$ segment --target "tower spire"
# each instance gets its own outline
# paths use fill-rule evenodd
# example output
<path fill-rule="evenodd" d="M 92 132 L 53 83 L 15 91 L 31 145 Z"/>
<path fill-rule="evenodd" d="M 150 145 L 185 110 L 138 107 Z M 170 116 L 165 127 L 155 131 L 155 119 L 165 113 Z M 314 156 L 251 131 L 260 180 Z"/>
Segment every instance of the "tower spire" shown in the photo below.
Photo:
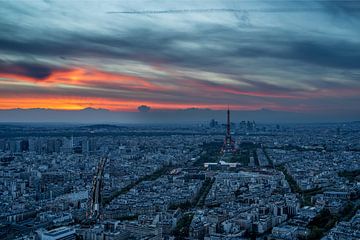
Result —
<path fill-rule="evenodd" d="M 233 152 L 234 150 L 234 142 L 231 136 L 231 126 L 230 113 L 230 109 L 228 105 L 227 113 L 227 117 L 226 132 L 225 139 L 224 143 L 223 152 Z"/>
<path fill-rule="evenodd" d="M 231 133 L 230 128 L 230 110 L 228 105 L 227 116 L 227 134 L 226 132 L 227 136 L 230 136 L 230 131 Z"/>

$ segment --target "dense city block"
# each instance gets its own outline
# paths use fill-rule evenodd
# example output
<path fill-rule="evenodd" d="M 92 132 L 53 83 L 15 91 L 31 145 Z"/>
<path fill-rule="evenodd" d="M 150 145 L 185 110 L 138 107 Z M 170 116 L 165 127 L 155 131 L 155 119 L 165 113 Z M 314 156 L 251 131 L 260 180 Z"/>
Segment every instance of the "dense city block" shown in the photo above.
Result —
<path fill-rule="evenodd" d="M 228 113 L 228 123 L 220 124 L 214 120 L 202 124 L 190 125 L 56 125 L 25 125 L 9 124 L 0 126 L 0 239 L 7 239 L 163 239 L 272 239 L 276 240 L 297 239 L 360 239 L 360 122 L 341 124 L 258 124 L 252 121 L 232 122 Z"/>

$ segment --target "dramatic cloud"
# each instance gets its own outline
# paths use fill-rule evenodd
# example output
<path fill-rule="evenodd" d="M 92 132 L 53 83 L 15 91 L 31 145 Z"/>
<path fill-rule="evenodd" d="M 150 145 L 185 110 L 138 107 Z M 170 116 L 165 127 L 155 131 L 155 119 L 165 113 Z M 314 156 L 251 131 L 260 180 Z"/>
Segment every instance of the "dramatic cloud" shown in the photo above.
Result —
<path fill-rule="evenodd" d="M 3 74 L 7 74 L 11 75 L 27 77 L 40 80 L 49 77 L 52 73 L 54 69 L 50 67 L 38 64 L 30 63 L 19 63 L 13 64 L 1 61 L 0 62 L 0 73 Z"/>
<path fill-rule="evenodd" d="M 292 111 L 334 113 L 345 110 L 360 115 L 360 110 L 356 103 L 360 101 L 360 4 L 356 1 L 267 1 L 263 0 L 245 1 L 139 1 L 107 1 L 103 3 L 95 1 L 20 1 L 4 1 L 0 10 L 0 108 L 33 108 L 78 109 L 90 107 L 126 111 L 136 111 L 139 105 L 151 105 L 153 110 L 160 109 L 204 108 L 223 109 L 230 104 L 232 108 L 241 110 L 268 109 Z"/>

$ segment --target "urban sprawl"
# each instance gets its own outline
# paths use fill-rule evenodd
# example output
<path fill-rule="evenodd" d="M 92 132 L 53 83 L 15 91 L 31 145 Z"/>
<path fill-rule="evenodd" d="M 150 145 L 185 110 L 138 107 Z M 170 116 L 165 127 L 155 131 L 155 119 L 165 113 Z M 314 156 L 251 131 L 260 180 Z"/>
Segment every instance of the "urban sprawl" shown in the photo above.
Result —
<path fill-rule="evenodd" d="M 229 111 L 223 122 L 212 120 L 207 123 L 188 125 L 33 125 L 0 124 L 0 239 L 84 239 L 98 240 L 133 239 L 205 239 L 209 240 L 232 239 L 360 239 L 360 122 L 328 124 L 258 124 L 253 121 L 231 122 Z"/>

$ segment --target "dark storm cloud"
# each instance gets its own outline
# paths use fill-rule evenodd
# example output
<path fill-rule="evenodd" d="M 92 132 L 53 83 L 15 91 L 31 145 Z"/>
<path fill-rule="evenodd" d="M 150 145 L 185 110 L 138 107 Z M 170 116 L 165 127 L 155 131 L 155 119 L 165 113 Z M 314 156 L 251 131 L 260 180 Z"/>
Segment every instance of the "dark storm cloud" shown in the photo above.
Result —
<path fill-rule="evenodd" d="M 360 44 L 351 41 L 337 40 L 329 36 L 308 36 L 278 29 L 255 28 L 250 30 L 232 27 L 212 23 L 204 24 L 193 23 L 197 30 L 183 31 L 175 27 L 170 31 L 161 28 L 141 27 L 137 26 L 125 31 L 115 32 L 111 35 L 97 32 L 72 32 L 58 29 L 55 34 L 36 36 L 31 36 L 26 40 L 19 38 L 9 38 L 7 30 L 0 33 L 0 50 L 21 55 L 26 54 L 53 57 L 85 57 L 116 58 L 142 61 L 146 63 L 158 62 L 196 68 L 204 68 L 215 67 L 215 71 L 229 70 L 226 64 L 235 65 L 233 59 L 256 58 L 289 59 L 307 64 L 312 64 L 336 68 L 358 68 Z M 319 6 L 311 4 L 307 1 L 301 3 L 305 9 L 311 10 L 312 8 L 331 13 L 332 9 L 339 9 L 343 11 L 351 11 L 360 7 L 356 1 L 319 1 Z M 281 1 L 281 5 L 277 4 L 270 8 L 265 8 L 274 11 L 280 6 L 286 13 L 294 3 Z M 190 49 L 185 46 L 178 46 L 180 42 L 201 44 L 200 49 Z M 222 11 L 230 8 L 204 8 L 205 13 L 217 9 Z M 6 16 L 3 16 L 5 29 L 10 29 L 11 23 L 6 23 Z M 9 6 L 13 9 L 21 11 L 23 8 L 14 4 Z M 212 49 L 215 44 L 223 47 L 219 50 Z M 259 12 L 265 11 L 263 7 L 258 7 Z M 31 11 L 27 10 L 25 15 L 29 15 Z M 259 61 L 260 67 L 263 62 Z M 319 9 L 320 5 L 325 7 Z M 186 10 L 192 12 L 191 8 Z M 179 8 L 180 13 L 184 12 Z M 231 68 L 230 71 L 237 71 Z M 190 20 L 193 15 L 189 15 Z"/>
<path fill-rule="evenodd" d="M 47 65 L 35 63 L 25 62 L 9 62 L 0 60 L 0 75 L 3 74 L 9 74 L 26 77 L 32 78 L 37 80 L 41 80 L 46 78 L 50 76 L 55 70 L 65 70 L 65 69 Z"/>
<path fill-rule="evenodd" d="M 17 54 L 28 54 L 55 57 L 65 56 L 74 57 L 84 57 L 117 58 L 140 61 L 151 64 L 156 63 L 171 64 L 193 68 L 207 68 L 215 66 L 215 70 L 224 72 L 229 70 L 227 64 L 231 66 L 234 59 L 257 58 L 288 59 L 304 63 L 333 68 L 354 69 L 360 68 L 360 43 L 323 37 L 311 38 L 279 31 L 275 33 L 263 32 L 259 31 L 248 33 L 240 29 L 231 29 L 215 25 L 199 29 L 196 33 L 186 34 L 180 31 L 165 32 L 147 29 L 138 29 L 124 34 L 111 36 L 97 36 L 79 35 L 69 36 L 57 39 L 35 39 L 31 41 L 8 40 L 0 35 L 0 49 L 6 52 L 11 52 Z M 200 49 L 188 49 L 184 46 L 176 45 L 183 42 L 192 42 L 202 44 Z M 211 45 L 221 44 L 221 49 L 212 49 Z M 250 41 L 254 44 L 242 44 Z"/>
<path fill-rule="evenodd" d="M 344 16 L 348 15 L 349 16 L 356 16 L 360 17 L 360 2 L 357 0 L 343 0 L 339 1 L 335 0 L 324 1 L 322 0 L 318 0 L 319 4 L 320 3 L 325 7 L 326 7 L 328 12 L 332 14 L 343 14 Z"/>
<path fill-rule="evenodd" d="M 297 60 L 319 65 L 330 67 L 342 68 L 349 69 L 360 69 L 360 44 L 356 44 L 345 42 L 340 41 L 336 42 L 329 42 L 324 39 L 324 42 L 313 42 L 309 41 L 301 42 L 296 42 L 292 44 L 290 52 L 289 57 Z"/>
<path fill-rule="evenodd" d="M 25 41 L 4 39 L 4 38 L 0 39 L 0 49 L 5 52 L 10 53 L 14 53 L 20 55 L 26 55 L 26 54 L 38 56 L 58 57 L 65 56 L 77 56 L 79 57 L 94 54 L 102 56 L 107 56 L 112 57 L 119 56 L 120 54 L 113 52 L 109 50 L 105 47 L 101 48 L 92 44 L 94 43 L 83 41 L 80 37 L 77 39 L 68 38 L 66 39 L 57 38 L 51 39 L 37 39 Z"/>
<path fill-rule="evenodd" d="M 81 35 L 60 39 L 42 39 L 24 42 L 15 40 L 8 40 L 0 37 L 0 47 L 2 51 L 18 54 L 27 54 L 60 57 L 65 56 L 75 57 L 96 56 L 103 58 L 117 58 L 140 61 L 150 63 L 158 62 L 196 68 L 214 66 L 227 61 L 231 64 L 232 59 L 259 58 L 288 59 L 300 62 L 335 68 L 356 69 L 360 67 L 360 43 L 322 38 L 312 39 L 303 38 L 300 42 L 297 36 L 293 37 L 281 31 L 275 34 L 258 32 L 254 33 L 247 33 L 241 30 L 221 28 L 214 26 L 210 33 L 207 28 L 192 34 L 188 34 L 176 31 L 169 33 L 145 29 L 140 29 L 117 36 L 93 36 Z M 204 45 L 198 49 L 188 49 L 184 46 L 176 45 L 183 42 L 197 42 Z M 222 50 L 211 49 L 211 45 L 222 44 Z M 251 45 L 242 43 L 253 41 Z M 211 44 L 208 48 L 205 44 Z"/>

